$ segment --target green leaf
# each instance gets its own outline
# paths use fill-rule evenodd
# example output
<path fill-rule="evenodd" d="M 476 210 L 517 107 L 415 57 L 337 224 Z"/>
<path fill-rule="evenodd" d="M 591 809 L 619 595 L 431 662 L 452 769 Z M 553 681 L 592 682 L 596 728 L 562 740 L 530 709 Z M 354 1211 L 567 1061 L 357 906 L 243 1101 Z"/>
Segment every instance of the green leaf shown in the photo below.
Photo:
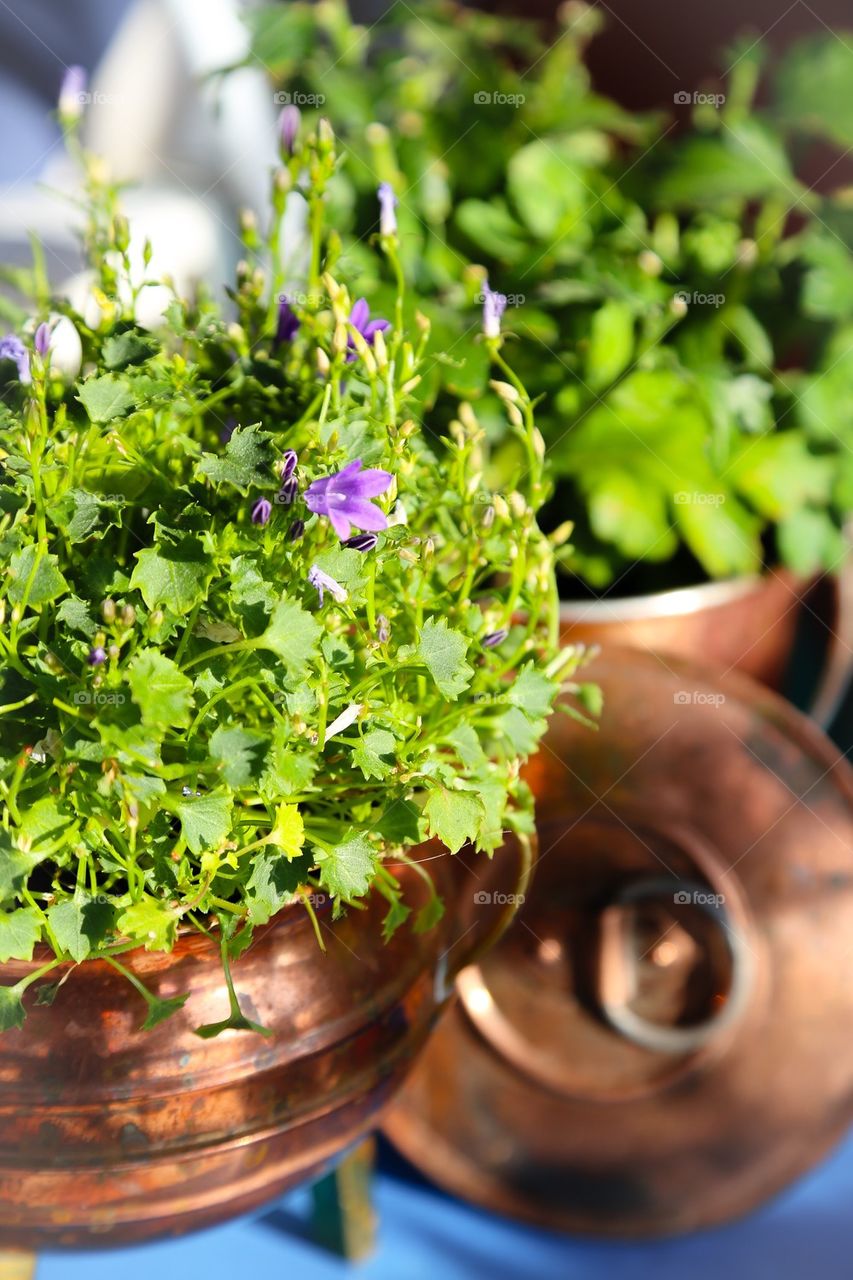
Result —
<path fill-rule="evenodd" d="M 113 912 L 108 903 L 91 900 L 68 900 L 55 904 L 47 911 L 48 922 L 59 946 L 79 964 L 106 936 L 113 921 Z"/>
<path fill-rule="evenodd" d="M 91 639 L 96 631 L 96 624 L 89 611 L 88 605 L 76 596 L 69 596 L 64 599 L 57 609 L 56 616 L 57 621 L 71 630 L 78 632 L 87 638 Z"/>
<path fill-rule="evenodd" d="M 473 199 L 464 200 L 457 208 L 455 218 L 457 225 L 473 244 L 498 260 L 510 265 L 520 262 L 528 255 L 530 246 L 524 229 L 509 212 L 503 200 L 496 196 L 492 201 Z"/>
<path fill-rule="evenodd" d="M 590 525 L 598 538 L 616 546 L 626 558 L 638 559 L 673 554 L 678 541 L 672 530 L 665 493 L 644 478 L 610 469 L 591 481 L 588 501 Z"/>
<path fill-rule="evenodd" d="M 422 838 L 420 824 L 421 812 L 417 805 L 406 799 L 400 799 L 391 804 L 376 824 L 376 832 L 391 845 L 409 846 L 419 843 Z"/>
<path fill-rule="evenodd" d="M 463 690 L 467 688 L 474 671 L 465 660 L 468 649 L 468 640 L 460 633 L 449 628 L 445 618 L 426 620 L 420 633 L 418 652 L 431 674 L 440 691 L 449 699 L 456 699 Z"/>
<path fill-rule="evenodd" d="M 585 220 L 586 209 L 592 197 L 589 186 L 581 177 L 568 149 L 560 141 L 536 139 L 512 153 L 507 168 L 507 184 L 513 202 L 526 225 L 539 239 L 549 241 L 557 237 L 577 238 L 581 231 L 586 231 Z"/>
<path fill-rule="evenodd" d="M 594 390 L 601 390 L 614 381 L 630 364 L 634 350 L 634 312 L 629 304 L 619 300 L 609 300 L 593 314 L 590 327 L 589 342 L 586 354 L 586 383 Z"/>
<path fill-rule="evenodd" d="M 244 493 L 253 487 L 270 487 L 275 479 L 273 467 L 274 457 L 269 445 L 271 436 L 257 425 L 235 429 L 221 456 L 205 453 L 198 464 L 198 474 L 216 484 L 225 483 L 235 486 Z"/>
<path fill-rule="evenodd" d="M 849 90 L 853 80 L 853 31 L 840 29 L 797 41 L 791 48 L 777 76 L 777 109 L 789 126 L 800 133 L 811 134 L 828 139 L 846 150 L 853 145 L 853 96 Z"/>
<path fill-rule="evenodd" d="M 33 868 L 42 860 L 40 856 L 21 852 L 14 846 L 7 832 L 0 830 L 0 903 L 5 902 L 16 895 L 24 884 Z"/>
<path fill-rule="evenodd" d="M 136 563 L 129 586 L 140 591 L 149 610 L 164 606 L 180 616 L 188 613 L 204 596 L 205 583 L 211 572 L 212 565 L 195 540 L 185 539 L 177 545 L 145 549 L 136 553 Z"/>
<path fill-rule="evenodd" d="M 718 205 L 730 200 L 750 200 L 780 193 L 796 200 L 804 190 L 794 177 L 785 151 L 778 138 L 756 119 L 744 119 L 731 127 L 725 125 L 722 134 L 713 137 L 693 136 L 674 152 L 674 163 L 657 188 L 656 203 L 662 206 L 699 207 Z"/>
<path fill-rule="evenodd" d="M 538 719 L 549 715 L 559 689 L 559 684 L 548 677 L 532 663 L 523 668 L 509 688 L 508 699 L 511 704 L 521 709 L 531 718 Z"/>
<path fill-rule="evenodd" d="M 793 512 L 779 523 L 777 530 L 777 542 L 783 562 L 797 574 L 807 577 L 822 569 L 832 570 L 838 568 L 848 553 L 844 537 L 827 512 L 806 508 Z"/>
<path fill-rule="evenodd" d="M 161 726 L 188 726 L 192 701 L 192 683 L 173 661 L 154 649 L 140 649 L 127 670 L 127 678 L 133 700 L 139 708 L 144 725 Z"/>
<path fill-rule="evenodd" d="M 70 489 L 49 512 L 55 526 L 64 532 L 72 543 L 82 542 L 91 535 L 99 524 L 101 515 L 101 504 L 95 495 L 83 489 Z"/>
<path fill-rule="evenodd" d="M 32 608 L 41 606 L 55 599 L 68 590 L 68 584 L 57 567 L 57 556 L 40 553 L 35 545 L 28 545 L 12 556 L 9 566 L 10 583 L 8 589 L 8 597 L 12 604 L 21 604 L 25 601 Z"/>
<path fill-rule="evenodd" d="M 378 852 L 363 834 L 353 835 L 330 850 L 316 851 L 315 858 L 322 884 L 331 895 L 347 900 L 362 896 L 368 891 L 377 867 Z"/>
<path fill-rule="evenodd" d="M 816 506 L 828 503 L 831 494 L 836 465 L 831 457 L 812 455 L 800 432 L 790 431 L 765 436 L 746 444 L 730 464 L 727 475 L 735 487 L 759 511 L 769 519 L 775 521 L 810 503 Z"/>
<path fill-rule="evenodd" d="M 310 859 L 306 856 L 292 859 L 277 852 L 262 852 L 253 859 L 252 871 L 247 883 L 248 917 L 252 925 L 263 925 L 284 906 L 290 903 L 296 890 L 306 879 L 310 866 Z"/>
<path fill-rule="evenodd" d="M 4 963 L 12 959 L 28 961 L 32 959 L 33 950 L 41 935 L 41 919 L 39 913 L 32 907 L 22 907 L 9 912 L 0 911 L 0 963 Z"/>
<path fill-rule="evenodd" d="M 254 642 L 257 646 L 271 651 L 277 654 L 291 674 L 301 674 L 317 654 L 322 628 L 312 616 L 294 601 L 284 599 L 276 605 L 266 631 Z"/>
<path fill-rule="evenodd" d="M 190 993 L 186 992 L 180 995 L 163 999 L 152 996 L 148 1002 L 148 1011 L 140 1029 L 144 1031 L 150 1030 L 176 1013 L 183 1008 L 189 998 Z"/>
<path fill-rule="evenodd" d="M 176 802 L 175 811 L 180 819 L 184 836 L 191 851 L 198 855 L 206 849 L 216 849 L 226 841 L 231 829 L 233 799 L 222 793 L 208 795 L 183 797 Z"/>
<path fill-rule="evenodd" d="M 110 336 L 103 344 L 102 359 L 105 367 L 110 370 L 121 369 L 128 365 L 142 362 L 153 354 L 157 350 L 155 341 L 149 336 L 132 331 Z"/>
<path fill-rule="evenodd" d="M 760 572 L 763 557 L 760 537 L 761 521 L 743 508 L 733 496 L 727 496 L 721 502 L 701 501 L 682 502 L 675 505 L 675 514 L 682 536 L 690 549 L 711 577 Z M 716 495 L 689 495 L 707 499 Z"/>
<path fill-rule="evenodd" d="M 119 917 L 116 926 L 119 933 L 140 944 L 148 951 L 170 951 L 174 945 L 178 920 L 176 913 L 163 901 L 149 897 L 144 897 L 138 902 L 125 909 Z"/>
<path fill-rule="evenodd" d="M 78 399 L 84 406 L 92 422 L 98 424 L 106 423 L 125 414 L 134 406 L 135 399 L 128 381 L 112 374 L 88 378 L 79 389 Z"/>
<path fill-rule="evenodd" d="M 224 780 L 235 790 L 258 782 L 263 771 L 267 755 L 268 739 L 262 734 L 232 726 L 219 726 L 209 740 L 209 752 L 212 760 L 218 764 Z"/>
<path fill-rule="evenodd" d="M 393 767 L 397 739 L 390 733 L 380 728 L 367 732 L 352 752 L 353 763 L 359 767 L 366 778 L 373 777 L 381 779 L 387 776 Z M 391 756 L 389 760 L 382 759 L 385 756 Z"/>
<path fill-rule="evenodd" d="M 18 986 L 9 986 L 1 985 L 0 990 L 0 1032 L 22 1027 L 25 1020 L 25 1013 L 22 1000 L 22 989 Z"/>
<path fill-rule="evenodd" d="M 436 837 L 453 853 L 457 853 L 467 841 L 475 839 L 485 816 L 484 808 L 479 796 L 471 792 L 453 791 L 443 787 L 431 790 L 424 806 L 424 811 L 428 824 L 429 835 Z"/>

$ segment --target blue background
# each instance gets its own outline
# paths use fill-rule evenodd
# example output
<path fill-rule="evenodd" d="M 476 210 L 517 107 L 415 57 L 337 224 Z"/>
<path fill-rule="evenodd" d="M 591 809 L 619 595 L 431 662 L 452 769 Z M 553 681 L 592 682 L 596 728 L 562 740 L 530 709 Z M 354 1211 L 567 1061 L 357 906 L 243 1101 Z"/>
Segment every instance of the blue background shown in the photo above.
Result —
<path fill-rule="evenodd" d="M 851 1280 L 853 1273 L 853 1133 L 826 1162 L 776 1200 L 737 1224 L 679 1239 L 639 1244 L 590 1241 L 521 1226 L 472 1208 L 437 1191 L 385 1149 L 374 1191 L 379 1220 L 377 1251 L 371 1259 L 354 1267 L 322 1251 L 309 1240 L 309 1193 L 299 1190 L 250 1218 L 176 1241 L 100 1253 L 42 1255 L 36 1280 L 207 1280 L 228 1276 L 282 1277 L 291 1280 L 430 1280 L 598 1280 L 722 1280 Z"/>

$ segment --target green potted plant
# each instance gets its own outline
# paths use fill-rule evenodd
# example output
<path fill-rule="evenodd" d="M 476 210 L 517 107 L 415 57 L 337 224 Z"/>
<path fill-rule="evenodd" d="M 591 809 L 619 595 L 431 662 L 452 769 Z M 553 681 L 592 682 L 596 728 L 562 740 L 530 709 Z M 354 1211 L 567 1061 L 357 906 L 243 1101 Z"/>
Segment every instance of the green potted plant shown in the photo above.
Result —
<path fill-rule="evenodd" d="M 63 117 L 85 177 L 95 326 L 36 285 L 35 312 L 0 343 L 0 615 L 0 1062 L 9 1117 L 0 1149 L 4 1242 L 26 1245 L 124 1241 L 206 1222 L 246 1209 L 324 1165 L 368 1126 L 422 1041 L 464 955 L 509 918 L 523 892 L 532 832 L 531 794 L 518 776 L 578 658 L 558 651 L 554 548 L 535 520 L 547 492 L 531 401 L 506 360 L 494 324 L 483 341 L 526 462 L 506 503 L 482 503 L 488 442 L 464 409 L 440 457 L 412 395 L 430 358 L 428 323 L 409 324 L 402 290 L 384 319 L 351 292 L 328 217 L 327 185 L 339 162 L 328 124 L 311 131 L 289 117 L 267 235 L 245 220 L 246 257 L 228 310 L 210 298 L 175 299 L 160 331 L 141 330 L 132 317 L 141 282 L 130 267 L 128 227 L 100 163 L 77 147 L 74 108 Z M 298 191 L 310 207 L 311 271 L 302 294 L 280 295 L 280 226 L 289 191 Z M 395 267 L 399 239 L 388 198 L 376 251 Z M 59 352 L 71 326 L 79 341 L 79 372 Z"/>
<path fill-rule="evenodd" d="M 556 491 L 545 517 L 556 526 L 569 514 L 576 521 L 561 591 L 576 634 L 601 635 L 605 620 L 643 640 L 680 645 L 773 675 L 791 640 L 799 586 L 814 573 L 836 568 L 845 554 L 840 524 L 851 507 L 849 423 L 831 388 L 846 379 L 850 293 L 830 286 L 850 274 L 844 196 L 817 196 L 795 178 L 790 120 L 803 118 L 795 94 L 816 93 L 796 51 L 778 80 L 774 109 L 758 112 L 752 103 L 761 68 L 759 46 L 744 47 L 721 91 L 677 93 L 670 113 L 636 118 L 592 91 L 582 54 L 603 19 L 581 3 L 561 7 L 559 38 L 550 39 L 531 21 L 499 19 L 443 0 L 412 15 L 397 10 L 367 32 L 351 23 L 341 2 L 315 4 L 273 5 L 250 13 L 254 57 L 269 68 L 283 97 L 312 94 L 342 129 L 356 160 L 335 194 L 354 235 L 343 247 L 370 298 L 382 299 L 389 284 L 363 248 L 377 217 L 368 199 L 369 174 L 377 169 L 400 195 L 403 258 L 422 305 L 444 328 L 449 362 L 437 367 L 421 393 L 441 418 L 444 395 L 467 395 L 496 447 L 492 483 L 517 462 L 517 441 L 505 438 L 499 401 L 490 391 L 483 351 L 469 342 L 473 314 L 485 278 L 510 302 L 506 327 L 522 338 L 517 364 L 534 393 Z M 832 51 L 835 84 L 845 73 Z M 689 595 L 646 595 L 687 587 Z M 823 121 L 832 119 L 823 94 Z"/>

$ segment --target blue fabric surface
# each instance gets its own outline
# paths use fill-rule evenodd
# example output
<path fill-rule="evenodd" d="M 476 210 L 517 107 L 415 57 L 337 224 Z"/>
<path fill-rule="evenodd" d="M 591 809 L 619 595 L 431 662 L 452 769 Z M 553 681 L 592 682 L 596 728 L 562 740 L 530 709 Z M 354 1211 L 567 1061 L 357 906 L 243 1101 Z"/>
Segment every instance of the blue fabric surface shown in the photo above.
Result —
<path fill-rule="evenodd" d="M 524 1227 L 457 1202 L 415 1178 L 403 1176 L 395 1162 L 384 1161 L 375 1188 L 380 1221 L 377 1253 L 355 1269 L 320 1250 L 308 1238 L 309 1195 L 299 1190 L 254 1217 L 176 1241 L 100 1253 L 42 1255 L 36 1280 L 217 1280 L 221 1277 L 261 1276 L 291 1280 L 447 1280 L 628 1280 L 770 1280 L 850 1280 L 853 1270 L 853 1134 L 821 1166 L 767 1206 L 736 1224 L 681 1239 L 637 1244 L 589 1241 Z"/>

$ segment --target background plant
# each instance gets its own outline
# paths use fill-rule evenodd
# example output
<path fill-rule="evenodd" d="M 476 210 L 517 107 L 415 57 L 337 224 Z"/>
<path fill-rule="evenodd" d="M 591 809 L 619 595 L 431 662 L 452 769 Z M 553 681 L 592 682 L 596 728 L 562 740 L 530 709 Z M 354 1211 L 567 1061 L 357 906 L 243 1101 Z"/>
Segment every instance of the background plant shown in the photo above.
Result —
<path fill-rule="evenodd" d="M 469 343 L 484 276 L 511 300 L 508 327 L 525 340 L 517 360 L 523 380 L 543 398 L 536 411 L 559 487 L 551 521 L 571 511 L 577 526 L 565 563 L 596 589 L 629 576 L 636 586 L 753 571 L 779 558 L 801 573 L 835 565 L 844 551 L 838 527 L 851 508 L 849 215 L 846 194 L 817 195 L 795 177 L 803 130 L 849 147 L 849 52 L 832 37 L 793 51 L 772 83 L 768 109 L 753 106 L 762 68 L 761 47 L 747 41 L 726 60 L 733 69 L 724 84 L 682 94 L 695 105 L 654 117 L 634 117 L 592 90 L 582 56 L 601 14 L 579 3 L 562 6 L 556 33 L 444 2 L 420 6 L 416 15 L 400 6 L 368 32 L 352 24 L 341 2 L 264 7 L 250 14 L 254 59 L 268 69 L 281 95 L 317 99 L 342 131 L 353 161 L 334 196 L 350 232 L 342 251 L 368 297 L 383 300 L 389 284 L 366 244 L 377 223 L 369 176 L 377 170 L 400 194 L 401 252 L 407 275 L 442 336 L 448 359 L 435 365 L 420 394 L 443 414 L 444 391 L 475 397 L 485 429 L 500 443 L 505 419 L 489 388 L 485 352 Z M 511 440 L 494 452 L 496 474 L 517 464 L 517 444 Z"/>
<path fill-rule="evenodd" d="M 81 340 L 83 374 L 69 380 L 55 365 L 48 297 L 17 344 L 0 406 L 0 799 L 0 961 L 28 960 L 44 942 L 44 963 L 13 985 L 0 986 L 0 1024 L 21 1025 L 25 987 L 38 982 L 40 1000 L 56 993 L 44 979 L 59 963 L 101 956 L 118 966 L 128 949 L 170 950 L 181 926 L 210 931 L 218 923 L 225 969 L 273 914 L 320 891 L 342 908 L 374 889 L 388 899 L 387 934 L 410 914 L 387 863 L 433 835 L 454 852 L 467 842 L 491 856 L 508 829 L 531 832 L 531 799 L 518 768 L 539 741 L 556 694 L 578 659 L 558 652 L 552 543 L 537 529 L 536 511 L 548 494 L 530 399 L 502 354 L 499 333 L 482 340 L 501 379 L 494 383 L 525 460 L 512 487 L 494 494 L 483 483 L 488 444 L 470 405 L 461 405 L 439 458 L 412 401 L 430 350 L 428 321 L 408 327 L 402 291 L 379 327 L 349 291 L 328 216 L 327 188 L 339 162 L 329 126 L 300 131 L 298 117 L 283 138 L 268 235 L 249 220 L 231 317 L 211 300 L 175 301 L 162 332 L 151 335 L 134 324 L 127 227 L 98 161 L 85 155 L 96 328 L 65 308 Z M 308 204 L 311 242 L 309 277 L 299 301 L 281 296 L 281 222 L 288 192 L 298 187 Z M 375 248 L 403 287 L 393 217 Z M 147 1027 L 174 1011 L 186 997 L 160 1002 L 131 978 L 148 1006 Z M 229 1019 L 200 1033 L 252 1027 L 233 1002 Z M 428 929 L 442 911 L 435 895 L 413 926 Z M 593 707 L 595 691 L 569 683 Z"/>

